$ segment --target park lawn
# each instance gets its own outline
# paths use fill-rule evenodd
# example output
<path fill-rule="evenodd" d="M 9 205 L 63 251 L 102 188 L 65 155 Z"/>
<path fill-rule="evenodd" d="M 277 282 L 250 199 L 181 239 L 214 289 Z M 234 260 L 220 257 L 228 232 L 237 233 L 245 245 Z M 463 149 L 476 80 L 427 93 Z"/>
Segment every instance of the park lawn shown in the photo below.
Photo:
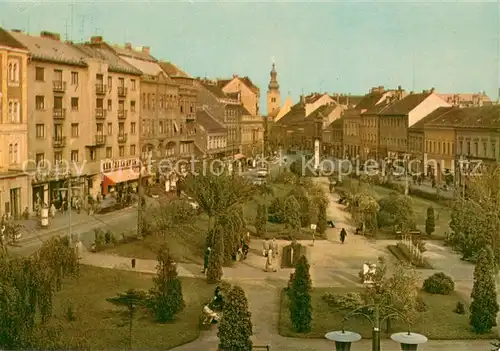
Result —
<path fill-rule="evenodd" d="M 445 239 L 445 233 L 450 230 L 449 225 L 451 213 L 451 209 L 443 205 L 430 200 L 425 199 L 415 196 L 411 196 L 415 215 L 415 221 L 418 229 L 425 233 L 425 223 L 427 216 L 427 210 L 431 205 L 435 211 L 435 231 L 432 235 L 432 238 L 441 239 Z M 381 186 L 373 185 L 370 187 L 371 195 L 377 200 L 395 191 Z M 351 182 L 356 182 L 359 180 L 351 178 Z"/>
<path fill-rule="evenodd" d="M 473 333 L 468 323 L 468 314 L 460 315 L 453 312 L 458 301 L 465 302 L 457 294 L 445 295 L 433 295 L 423 292 L 419 294 L 428 306 L 427 311 L 421 313 L 411 327 L 411 331 L 425 335 L 430 339 L 445 340 L 492 339 L 496 338 L 497 334 L 478 335 Z M 313 312 L 311 332 L 303 334 L 295 333 L 291 324 L 288 298 L 285 291 L 282 292 L 280 310 L 279 334 L 286 337 L 313 338 L 323 338 L 327 332 L 341 329 L 343 319 L 347 312 L 335 310 L 322 300 L 322 296 L 327 292 L 344 295 L 350 292 L 361 292 L 362 288 L 314 288 L 311 294 Z M 345 325 L 346 330 L 351 330 L 356 332 L 366 339 L 371 339 L 371 326 L 364 316 L 354 316 Z M 408 327 L 402 321 L 393 321 L 390 335 L 382 334 L 389 338 L 391 333 L 408 331 Z M 385 331 L 385 325 L 380 329 Z"/>
<path fill-rule="evenodd" d="M 56 294 L 54 300 L 53 322 L 61 327 L 61 339 L 66 341 L 68 349 L 79 349 L 78 341 L 88 344 L 88 349 L 101 350 L 111 350 L 128 349 L 128 320 L 125 315 L 125 309 L 120 309 L 105 300 L 131 288 L 142 290 L 147 290 L 152 287 L 152 275 L 133 272 L 116 270 L 85 266 L 81 266 L 79 278 L 65 282 L 61 291 Z M 133 321 L 133 349 L 154 350 L 166 350 L 196 339 L 199 335 L 199 319 L 203 303 L 209 300 L 213 293 L 213 286 L 209 285 L 203 280 L 191 278 L 181 278 L 186 308 L 178 314 L 174 322 L 163 324 L 157 323 L 147 311 L 138 311 Z M 72 306 L 76 319 L 70 323 L 66 318 L 66 311 L 68 304 Z"/>
<path fill-rule="evenodd" d="M 177 262 L 202 264 L 203 260 L 203 252 L 206 239 L 206 234 L 208 227 L 208 218 L 204 215 L 199 215 L 192 224 L 187 224 L 174 229 L 166 235 L 167 244 L 173 257 Z M 145 259 L 157 259 L 157 249 L 161 243 L 154 235 L 148 235 L 142 240 L 138 240 L 126 243 L 118 244 L 113 247 L 106 249 L 104 252 L 126 257 Z"/>

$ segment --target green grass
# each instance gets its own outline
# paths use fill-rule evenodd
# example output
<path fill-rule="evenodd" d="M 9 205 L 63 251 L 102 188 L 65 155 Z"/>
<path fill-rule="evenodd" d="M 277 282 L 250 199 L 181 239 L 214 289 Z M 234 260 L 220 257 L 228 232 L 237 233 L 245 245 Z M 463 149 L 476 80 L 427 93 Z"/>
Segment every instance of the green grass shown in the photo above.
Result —
<path fill-rule="evenodd" d="M 201 215 L 194 220 L 192 224 L 184 225 L 171 231 L 166 233 L 166 239 L 172 255 L 177 262 L 202 264 L 203 253 L 208 225 L 208 217 Z M 126 257 L 131 257 L 145 259 L 156 259 L 156 253 L 157 249 L 162 242 L 155 236 L 145 236 L 143 240 L 134 241 L 126 243 L 118 244 L 111 248 L 105 250 L 106 253 L 110 253 Z"/>
<path fill-rule="evenodd" d="M 66 341 L 68 349 L 78 349 L 78 340 L 84 340 L 89 349 L 97 350 L 128 349 L 128 320 L 123 313 L 125 309 L 121 309 L 106 301 L 106 298 L 112 297 L 131 288 L 147 290 L 152 286 L 152 275 L 93 267 L 81 266 L 79 278 L 65 283 L 62 290 L 56 294 L 54 301 L 54 313 L 53 322 L 61 326 L 61 339 Z M 213 292 L 213 286 L 209 285 L 203 280 L 188 278 L 181 278 L 186 308 L 178 314 L 173 322 L 165 324 L 156 323 L 147 311 L 138 311 L 133 321 L 133 349 L 154 350 L 166 350 L 196 339 L 200 335 L 198 327 L 202 304 L 209 300 Z M 69 303 L 73 307 L 76 319 L 70 323 L 66 318 L 66 309 Z"/>
<path fill-rule="evenodd" d="M 166 234 L 167 243 L 174 258 L 177 262 L 203 264 L 203 253 L 208 225 L 208 218 L 204 215 L 200 215 L 194 220 L 192 224 L 184 225 L 174 229 Z M 153 236 L 146 236 L 143 240 L 117 244 L 104 250 L 104 252 L 114 254 L 125 257 L 131 257 L 143 259 L 156 259 L 156 251 L 160 244 L 157 237 Z M 293 189 L 294 185 L 272 184 L 274 195 L 265 197 L 261 196 L 257 196 L 255 200 L 247 202 L 244 207 L 244 215 L 249 231 L 255 232 L 254 222 L 257 212 L 257 206 L 258 202 L 265 202 L 269 204 L 272 200 L 273 196 L 278 197 L 283 196 Z M 268 237 L 274 237 L 279 238 L 288 233 L 284 228 L 283 224 L 268 222 L 267 227 Z M 312 238 L 304 229 L 297 238 L 299 240 Z M 317 237 L 318 240 L 322 239 Z"/>
<path fill-rule="evenodd" d="M 431 205 L 435 211 L 435 231 L 432 235 L 432 238 L 439 239 L 444 239 L 446 231 L 449 231 L 449 225 L 451 210 L 450 208 L 430 200 L 423 199 L 415 196 L 411 196 L 412 200 L 415 217 L 415 221 L 418 229 L 425 233 L 425 223 L 427 215 L 427 210 Z M 377 200 L 395 191 L 381 186 L 373 185 L 369 185 L 369 193 Z M 377 238 L 382 238 L 384 235 L 384 230 L 377 234 Z M 352 183 L 358 182 L 358 180 L 351 178 Z M 388 235 L 393 237 L 393 233 L 387 233 Z"/>
<path fill-rule="evenodd" d="M 425 335 L 430 339 L 445 340 L 494 339 L 497 334 L 476 335 L 471 329 L 468 323 L 468 314 L 460 315 L 453 312 L 458 301 L 465 302 L 457 294 L 445 295 L 431 295 L 422 291 L 419 294 L 428 306 L 427 311 L 421 312 L 411 327 L 411 331 Z M 295 333 L 290 322 L 289 301 L 284 290 L 281 297 L 279 329 L 279 334 L 286 337 L 313 338 L 323 338 L 326 332 L 342 329 L 342 321 L 347 312 L 335 310 L 322 300 L 322 296 L 327 292 L 334 294 L 346 294 L 350 292 L 362 292 L 361 288 L 314 288 L 311 294 L 313 313 L 312 331 L 308 333 L 302 334 Z M 349 319 L 345 325 L 346 330 L 351 330 L 361 334 L 362 338 L 370 339 L 372 326 L 363 316 L 356 316 Z M 391 333 L 408 331 L 408 327 L 400 321 L 394 321 L 389 335 L 385 334 L 385 325 L 382 329 L 384 335 L 389 337 Z"/>

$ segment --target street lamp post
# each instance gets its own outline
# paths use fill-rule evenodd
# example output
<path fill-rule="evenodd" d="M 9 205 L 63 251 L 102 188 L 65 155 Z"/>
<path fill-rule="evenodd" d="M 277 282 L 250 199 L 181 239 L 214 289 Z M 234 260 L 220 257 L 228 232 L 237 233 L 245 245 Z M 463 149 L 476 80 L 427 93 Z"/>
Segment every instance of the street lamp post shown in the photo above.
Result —
<path fill-rule="evenodd" d="M 372 326 L 372 351 L 380 351 L 380 325 L 389 318 L 393 317 L 397 317 L 407 322 L 408 324 L 408 332 L 404 333 L 397 333 L 392 335 L 391 339 L 400 343 L 402 350 L 414 351 L 417 350 L 418 345 L 427 342 L 427 338 L 420 334 L 410 332 L 410 326 L 406 318 L 401 312 L 394 308 L 389 306 L 382 306 L 378 303 L 373 304 L 361 307 L 352 311 L 345 316 L 342 323 L 342 330 L 328 333 L 324 336 L 330 340 L 335 341 L 337 351 L 349 351 L 350 349 L 351 343 L 361 339 L 359 334 L 345 330 L 344 325 L 347 320 L 351 317 L 357 315 L 363 316 L 369 321 Z M 363 311 L 369 308 L 373 308 L 374 311 L 373 316 L 365 313 Z M 389 312 L 382 318 L 380 314 L 381 310 L 385 310 Z"/>

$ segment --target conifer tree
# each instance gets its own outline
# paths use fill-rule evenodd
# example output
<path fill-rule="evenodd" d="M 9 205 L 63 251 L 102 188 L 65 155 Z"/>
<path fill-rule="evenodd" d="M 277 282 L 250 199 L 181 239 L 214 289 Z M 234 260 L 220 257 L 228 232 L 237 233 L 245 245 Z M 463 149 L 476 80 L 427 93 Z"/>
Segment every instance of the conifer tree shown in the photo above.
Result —
<path fill-rule="evenodd" d="M 320 235 L 324 235 L 326 231 L 327 227 L 327 213 L 326 215 L 327 204 L 324 202 L 320 202 L 318 206 L 318 210 L 317 225 L 316 230 Z"/>
<path fill-rule="evenodd" d="M 251 351 L 253 345 L 251 340 L 252 330 L 251 314 L 248 307 L 248 302 L 243 289 L 238 286 L 234 286 L 230 291 L 225 301 L 223 311 L 223 316 L 218 329 L 218 336 L 220 341 L 219 346 L 219 350 L 224 351 Z"/>
<path fill-rule="evenodd" d="M 285 213 L 284 223 L 286 228 L 296 231 L 300 229 L 301 225 L 300 210 L 300 206 L 298 202 L 294 196 L 291 195 L 286 197 L 284 205 L 284 210 L 285 208 L 284 215 Z"/>
<path fill-rule="evenodd" d="M 290 289 L 290 311 L 292 324 L 296 332 L 303 333 L 309 332 L 311 330 L 312 316 L 312 309 L 310 293 L 312 289 L 312 284 L 309 271 L 310 266 L 305 256 L 301 256 L 295 268 L 295 272 Z"/>
<path fill-rule="evenodd" d="M 499 310 L 499 306 L 497 300 L 496 286 L 494 274 L 494 257 L 491 248 L 488 246 L 481 251 L 474 270 L 473 279 L 474 281 L 471 296 L 469 323 L 477 334 L 481 334 L 489 332 L 496 324 L 496 318 Z"/>
<path fill-rule="evenodd" d="M 214 246 L 209 257 L 209 263 L 207 271 L 207 281 L 210 283 L 216 283 L 221 281 L 223 273 L 222 268 L 224 256 L 224 247 L 223 234 L 220 227 L 215 227 L 213 233 L 213 242 Z"/>
<path fill-rule="evenodd" d="M 427 210 L 427 216 L 425 226 L 425 230 L 426 234 L 431 235 L 435 230 L 435 214 L 434 209 L 431 205 Z"/>
<path fill-rule="evenodd" d="M 182 310 L 185 306 L 183 298 L 182 287 L 180 279 L 178 277 L 177 269 L 175 263 L 169 253 L 168 248 L 164 246 L 159 249 L 158 256 L 157 275 L 153 278 L 154 286 L 150 291 L 150 304 L 158 322 L 166 322 L 170 321 L 174 318 L 175 314 Z"/>

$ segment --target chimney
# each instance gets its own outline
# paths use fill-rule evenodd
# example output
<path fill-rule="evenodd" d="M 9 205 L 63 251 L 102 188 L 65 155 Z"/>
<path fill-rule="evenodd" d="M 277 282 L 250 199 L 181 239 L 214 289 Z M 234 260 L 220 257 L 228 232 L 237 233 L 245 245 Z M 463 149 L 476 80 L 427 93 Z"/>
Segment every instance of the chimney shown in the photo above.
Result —
<path fill-rule="evenodd" d="M 128 43 L 125 43 L 125 49 L 130 50 L 132 49 L 132 44 L 130 42 L 126 42 Z"/>
<path fill-rule="evenodd" d="M 379 86 L 378 88 L 378 92 L 381 93 L 383 93 L 385 91 L 384 86 Z"/>
<path fill-rule="evenodd" d="M 91 43 L 93 44 L 102 43 L 103 41 L 103 37 L 101 36 L 92 36 L 91 39 Z"/>
<path fill-rule="evenodd" d="M 422 90 L 423 95 L 424 94 L 428 94 L 429 92 L 429 90 Z"/>
<path fill-rule="evenodd" d="M 233 74 L 233 78 L 238 78 L 238 75 L 237 74 Z"/>
<path fill-rule="evenodd" d="M 60 41 L 60 35 L 56 33 L 54 33 L 47 31 L 42 31 L 40 34 L 41 37 L 51 39 L 53 40 Z"/>
<path fill-rule="evenodd" d="M 402 87 L 400 84 L 398 87 L 398 91 L 402 91 Z"/>
<path fill-rule="evenodd" d="M 148 55 L 149 55 L 150 51 L 150 47 L 146 46 L 143 46 L 142 48 L 142 52 Z"/>
<path fill-rule="evenodd" d="M 305 101 L 305 96 L 304 95 L 300 95 L 300 103 L 303 103 L 304 105 Z"/>

